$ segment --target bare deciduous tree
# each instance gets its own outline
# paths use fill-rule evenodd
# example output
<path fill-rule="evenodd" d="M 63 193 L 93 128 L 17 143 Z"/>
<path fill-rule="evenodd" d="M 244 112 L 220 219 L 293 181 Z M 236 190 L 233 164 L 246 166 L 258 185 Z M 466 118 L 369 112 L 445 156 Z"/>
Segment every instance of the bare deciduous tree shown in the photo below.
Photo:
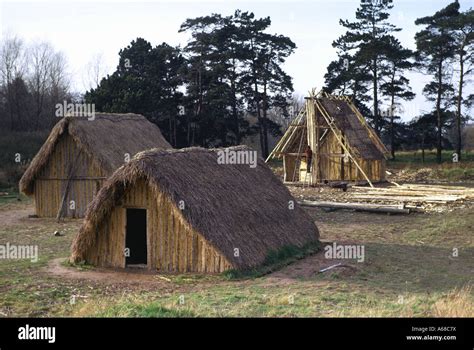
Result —
<path fill-rule="evenodd" d="M 15 36 L 7 36 L 1 41 L 0 48 L 0 94 L 2 98 L 2 102 L 6 106 L 5 111 L 5 116 L 1 118 L 4 123 L 8 123 L 10 129 L 14 130 L 19 122 L 21 125 L 21 114 L 16 117 L 20 119 L 16 123 L 15 116 L 15 111 L 17 103 L 13 102 L 18 99 L 18 90 L 21 85 L 20 82 L 23 78 L 27 69 L 26 65 L 24 45 L 23 41 L 19 38 Z"/>
<path fill-rule="evenodd" d="M 53 48 L 51 44 L 45 42 L 35 43 L 28 46 L 24 44 L 22 40 L 16 37 L 6 37 L 1 41 L 0 50 L 0 123 L 11 130 L 21 131 L 30 130 L 38 130 L 50 127 L 55 121 L 54 113 L 55 105 L 70 98 L 69 76 L 67 72 L 67 64 L 65 56 Z"/>
<path fill-rule="evenodd" d="M 102 79 L 106 76 L 109 68 L 105 62 L 104 57 L 102 53 L 98 53 L 93 55 L 92 55 L 90 60 L 85 68 L 84 80 L 83 82 L 84 88 L 88 91 L 97 87 Z"/>

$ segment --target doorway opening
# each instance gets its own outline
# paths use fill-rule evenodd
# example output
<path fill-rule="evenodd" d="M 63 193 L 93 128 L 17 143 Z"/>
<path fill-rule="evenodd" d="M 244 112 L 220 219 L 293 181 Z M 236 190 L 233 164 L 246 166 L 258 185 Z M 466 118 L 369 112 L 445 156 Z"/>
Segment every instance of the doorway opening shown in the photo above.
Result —
<path fill-rule="evenodd" d="M 127 208 L 126 213 L 126 266 L 132 265 L 139 266 L 147 265 L 147 236 L 146 232 L 147 230 L 146 209 L 133 209 Z"/>

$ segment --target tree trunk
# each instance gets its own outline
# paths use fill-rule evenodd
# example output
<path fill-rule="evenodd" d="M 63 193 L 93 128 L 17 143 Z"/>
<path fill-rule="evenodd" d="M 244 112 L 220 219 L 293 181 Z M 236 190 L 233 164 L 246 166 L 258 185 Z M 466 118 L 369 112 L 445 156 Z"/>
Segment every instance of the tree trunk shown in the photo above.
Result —
<path fill-rule="evenodd" d="M 392 82 L 392 92 L 391 97 L 390 116 L 390 136 L 391 152 L 391 156 L 392 160 L 395 160 L 395 145 L 394 138 L 395 140 L 394 121 L 394 111 L 395 95 L 393 85 L 393 79 Z"/>
<path fill-rule="evenodd" d="M 241 141 L 238 116 L 236 92 L 235 83 L 234 78 L 231 82 L 232 103 L 232 113 L 234 124 L 234 131 L 236 140 L 235 140 L 237 145 L 239 145 Z"/>
<path fill-rule="evenodd" d="M 10 129 L 11 131 L 15 131 L 15 120 L 14 116 L 13 99 L 12 89 L 11 85 L 8 80 L 8 77 L 7 80 L 7 88 L 8 104 L 9 108 L 10 124 Z"/>
<path fill-rule="evenodd" d="M 442 130 L 441 111 L 441 107 L 442 85 L 442 65 L 443 61 L 441 59 L 438 66 L 438 91 L 436 104 L 437 122 L 437 162 L 439 165 L 442 161 Z"/>
<path fill-rule="evenodd" d="M 268 146 L 268 140 L 267 119 L 267 107 L 268 109 L 267 102 L 267 82 L 264 83 L 263 98 L 263 117 L 262 119 L 263 123 L 262 127 L 263 135 L 263 145 L 264 147 L 262 151 L 263 158 L 265 159 L 267 158 L 269 153 Z"/>
<path fill-rule="evenodd" d="M 377 81 L 378 77 L 377 70 L 377 59 L 376 56 L 373 60 L 373 99 L 374 117 L 375 131 L 376 131 L 379 136 L 380 134 L 380 124 L 378 106 L 378 86 Z"/>
<path fill-rule="evenodd" d="M 176 119 L 177 121 L 176 115 L 173 119 L 173 133 L 174 147 L 178 146 L 177 145 L 177 123 Z"/>
<path fill-rule="evenodd" d="M 462 113 L 462 98 L 464 74 L 464 57 L 463 53 L 464 47 L 462 47 L 460 54 L 460 77 L 458 89 L 457 106 L 456 117 L 457 139 L 457 150 L 458 160 L 461 161 L 462 141 L 461 123 Z"/>
<path fill-rule="evenodd" d="M 255 101 L 257 116 L 259 130 L 259 134 L 260 148 L 263 156 L 264 151 L 263 132 L 263 128 L 262 123 L 263 123 L 261 115 L 260 104 L 259 94 L 258 89 L 258 85 L 256 79 L 254 81 L 254 91 Z"/>
<path fill-rule="evenodd" d="M 173 143 L 172 134 L 173 136 L 172 131 L 172 117 L 170 113 L 169 118 L 169 138 L 170 144 L 174 147 L 176 146 Z"/>
<path fill-rule="evenodd" d="M 199 68 L 197 73 L 198 99 L 198 103 L 197 110 L 195 113 L 196 118 L 197 116 L 197 120 L 201 120 L 201 116 L 203 105 L 202 79 L 202 54 L 201 52 Z M 191 133 L 191 123 L 189 115 L 188 114 L 187 121 L 187 143 L 188 147 L 194 145 L 194 127 L 192 131 L 192 136 Z"/>
<path fill-rule="evenodd" d="M 425 138 L 425 136 L 423 133 L 421 146 L 422 150 L 422 162 L 424 165 L 425 161 L 425 146 L 424 142 Z"/>
<path fill-rule="evenodd" d="M 235 139 L 237 145 L 239 145 L 241 141 L 239 122 L 239 117 L 237 107 L 237 97 L 236 78 L 237 74 L 236 69 L 236 61 L 234 57 L 232 60 L 232 69 L 231 82 L 232 104 L 232 113 L 234 124 L 234 130 L 236 141 Z M 235 54 L 235 52 L 233 49 L 233 54 Z"/>
<path fill-rule="evenodd" d="M 255 60 L 252 60 L 252 70 L 254 89 L 254 94 L 255 104 L 257 115 L 258 124 L 259 130 L 259 135 L 260 147 L 262 155 L 263 156 L 265 152 L 264 150 L 265 148 L 264 144 L 263 127 L 263 123 L 261 114 L 260 103 L 260 98 L 258 89 L 257 74 L 255 66 L 256 65 Z"/>

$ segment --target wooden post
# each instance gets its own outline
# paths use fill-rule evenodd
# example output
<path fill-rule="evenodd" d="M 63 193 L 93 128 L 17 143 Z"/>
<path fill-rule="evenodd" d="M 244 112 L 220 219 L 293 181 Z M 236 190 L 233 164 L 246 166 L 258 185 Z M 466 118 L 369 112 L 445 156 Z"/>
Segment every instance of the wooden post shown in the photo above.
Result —
<path fill-rule="evenodd" d="M 300 175 L 300 167 L 298 162 L 301 154 L 302 143 L 304 138 L 304 133 L 303 131 L 300 140 L 300 142 L 298 150 L 298 152 L 294 167 L 294 171 L 292 180 L 294 183 L 295 179 L 296 171 L 298 169 Z"/>
<path fill-rule="evenodd" d="M 320 123 L 319 117 L 319 113 L 317 113 L 314 109 L 315 115 L 316 136 L 316 148 L 314 151 L 316 156 L 315 159 L 315 168 L 316 166 L 315 172 L 312 166 L 311 168 L 312 172 L 316 173 L 315 174 L 315 179 L 317 184 L 321 182 L 320 173 L 320 127 L 319 123 Z"/>
<path fill-rule="evenodd" d="M 82 154 L 82 149 L 80 149 L 75 158 L 73 162 L 69 165 L 67 182 L 66 183 L 62 198 L 59 206 L 56 218 L 57 222 L 59 222 L 62 216 L 65 201 L 70 188 L 71 180 L 75 170 L 75 167 L 79 159 L 81 152 Z"/>
<path fill-rule="evenodd" d="M 313 153 L 317 154 L 316 150 L 318 141 L 316 137 L 317 129 L 315 117 L 315 105 L 316 101 L 315 96 L 315 88 L 310 92 L 310 96 L 306 103 L 306 109 L 307 131 L 307 138 L 308 144 L 313 152 Z M 315 172 L 313 168 L 311 168 L 310 179 L 310 184 L 316 184 L 318 181 L 318 176 L 317 171 Z M 317 162 L 318 164 L 319 160 L 318 158 Z"/>
<path fill-rule="evenodd" d="M 318 109 L 323 117 L 326 121 L 331 130 L 341 146 L 348 155 L 354 162 L 354 163 L 358 169 L 364 176 L 368 183 L 369 183 L 370 187 L 374 187 L 372 183 L 369 178 L 364 171 L 360 166 L 355 158 L 350 151 L 350 149 L 351 149 L 349 145 L 345 145 L 337 133 L 337 132 L 334 128 L 331 118 L 322 105 L 321 105 L 316 101 L 315 100 L 315 104 Z"/>
<path fill-rule="evenodd" d="M 340 174 L 341 180 L 345 180 L 345 154 L 344 149 L 341 145 L 341 154 L 342 154 L 340 163 L 341 169 Z M 344 134 L 341 130 L 341 139 L 344 144 Z"/>

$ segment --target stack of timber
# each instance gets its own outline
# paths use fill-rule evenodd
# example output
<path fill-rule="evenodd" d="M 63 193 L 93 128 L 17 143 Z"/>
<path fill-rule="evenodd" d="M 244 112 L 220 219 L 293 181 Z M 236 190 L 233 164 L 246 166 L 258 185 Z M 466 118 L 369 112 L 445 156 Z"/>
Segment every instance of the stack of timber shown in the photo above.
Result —
<path fill-rule="evenodd" d="M 320 207 L 335 210 L 343 209 L 348 210 L 395 214 L 407 214 L 411 212 L 437 212 L 448 211 L 462 207 L 474 205 L 474 188 L 458 186 L 437 185 L 406 184 L 402 185 L 394 184 L 390 186 L 372 188 L 363 186 L 348 186 L 347 193 L 337 189 L 328 187 L 315 189 L 302 189 L 295 186 L 291 188 L 292 193 L 299 199 L 300 205 L 311 207 Z"/>
<path fill-rule="evenodd" d="M 299 204 L 303 206 L 316 207 L 320 207 L 334 209 L 347 209 L 351 210 L 371 212 L 380 213 L 408 214 L 410 213 L 410 209 L 406 208 L 402 205 L 390 205 L 378 204 L 356 203 L 325 202 L 301 200 L 303 201 L 298 201 Z"/>
<path fill-rule="evenodd" d="M 405 184 L 392 187 L 372 188 L 357 186 L 353 186 L 351 196 L 355 201 L 374 202 L 388 204 L 402 205 L 407 208 L 417 211 L 430 211 L 443 206 L 455 205 L 474 200 L 474 188 L 470 188 L 458 186 L 424 185 L 418 184 Z"/>

